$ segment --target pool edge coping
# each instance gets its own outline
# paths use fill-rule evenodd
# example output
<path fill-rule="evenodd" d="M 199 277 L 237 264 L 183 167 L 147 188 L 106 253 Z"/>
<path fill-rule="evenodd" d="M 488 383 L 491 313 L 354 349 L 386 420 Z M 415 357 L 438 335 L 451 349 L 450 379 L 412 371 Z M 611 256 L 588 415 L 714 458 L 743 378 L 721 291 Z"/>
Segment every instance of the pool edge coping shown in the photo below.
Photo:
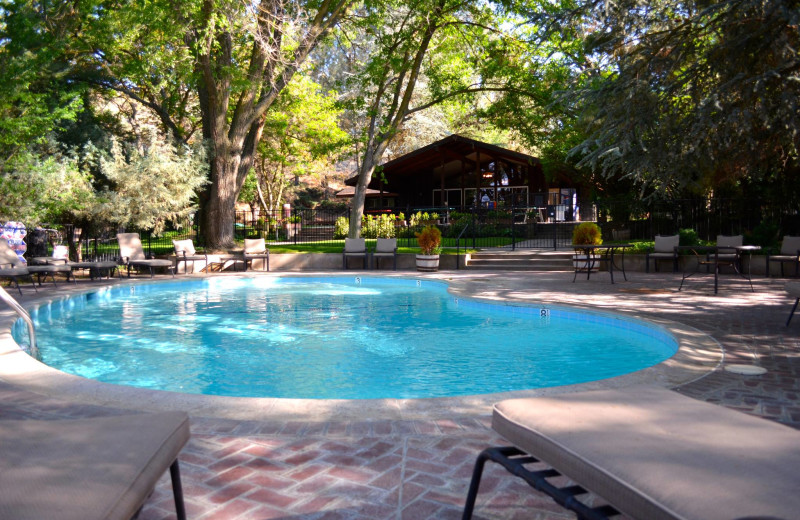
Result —
<path fill-rule="evenodd" d="M 664 328 L 678 340 L 678 353 L 658 364 L 633 373 L 593 382 L 547 388 L 465 396 L 413 399 L 331 400 L 210 396 L 144 389 L 103 383 L 64 373 L 45 365 L 26 354 L 11 337 L 11 327 L 17 318 L 13 311 L 4 309 L 0 314 L 0 379 L 19 388 L 49 397 L 73 400 L 79 403 L 135 411 L 183 410 L 197 417 L 224 419 L 323 422 L 333 420 L 422 420 L 435 418 L 489 415 L 493 404 L 504 399 L 548 395 L 594 389 L 617 388 L 640 384 L 648 384 L 670 388 L 675 388 L 701 379 L 719 367 L 724 359 L 724 349 L 712 336 L 681 323 L 642 313 L 598 311 L 605 314 L 635 317 Z M 429 274 L 349 272 L 302 272 L 289 272 L 222 274 L 239 277 L 281 276 L 306 277 L 315 276 L 338 277 L 354 276 L 422 279 L 446 283 L 451 294 L 480 301 L 520 303 L 535 305 L 545 303 L 509 296 L 498 298 L 484 298 L 470 293 L 470 281 L 448 278 L 452 273 L 443 272 Z M 173 277 L 150 280 L 135 279 L 92 284 L 81 284 L 53 292 L 42 293 L 21 302 L 25 308 L 44 304 L 111 285 L 171 282 Z M 548 301 L 549 304 L 597 312 L 591 305 Z M 221 276 L 215 275 L 183 275 L 174 279 L 194 279 Z"/>

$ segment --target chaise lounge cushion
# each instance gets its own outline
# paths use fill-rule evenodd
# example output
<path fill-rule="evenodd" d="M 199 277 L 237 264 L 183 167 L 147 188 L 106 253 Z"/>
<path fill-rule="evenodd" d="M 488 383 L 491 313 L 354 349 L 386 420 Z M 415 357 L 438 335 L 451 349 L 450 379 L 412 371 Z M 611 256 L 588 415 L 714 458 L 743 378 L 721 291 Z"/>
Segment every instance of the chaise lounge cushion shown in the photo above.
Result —
<path fill-rule="evenodd" d="M 181 412 L 129 415 L 73 420 L 0 420 L 0 518 L 19 520 L 57 519 L 62 520 L 129 519 L 138 511 L 158 480 L 171 465 L 189 438 L 189 417 Z"/>
<path fill-rule="evenodd" d="M 800 433 L 786 426 L 692 399 L 664 389 L 647 387 L 635 387 L 621 390 L 608 390 L 502 401 L 494 407 L 493 428 L 519 448 L 542 460 L 581 485 L 601 496 L 619 510 L 631 517 L 652 520 L 706 520 L 752 518 L 796 518 L 800 509 L 800 448 Z"/>

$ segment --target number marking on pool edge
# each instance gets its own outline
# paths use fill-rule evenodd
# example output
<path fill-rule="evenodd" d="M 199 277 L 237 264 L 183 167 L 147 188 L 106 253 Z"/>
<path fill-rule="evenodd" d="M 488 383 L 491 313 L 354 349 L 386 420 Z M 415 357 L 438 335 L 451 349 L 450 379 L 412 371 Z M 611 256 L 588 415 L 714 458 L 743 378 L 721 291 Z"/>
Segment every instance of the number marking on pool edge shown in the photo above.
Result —
<path fill-rule="evenodd" d="M 549 318 L 550 316 L 550 309 L 540 309 L 540 317 L 543 318 Z"/>
<path fill-rule="evenodd" d="M 416 285 L 417 287 L 421 287 L 422 281 L 418 279 L 417 281 L 416 279 Z"/>
<path fill-rule="evenodd" d="M 361 283 L 361 278 L 359 277 L 355 277 L 355 283 L 358 285 L 362 284 Z"/>

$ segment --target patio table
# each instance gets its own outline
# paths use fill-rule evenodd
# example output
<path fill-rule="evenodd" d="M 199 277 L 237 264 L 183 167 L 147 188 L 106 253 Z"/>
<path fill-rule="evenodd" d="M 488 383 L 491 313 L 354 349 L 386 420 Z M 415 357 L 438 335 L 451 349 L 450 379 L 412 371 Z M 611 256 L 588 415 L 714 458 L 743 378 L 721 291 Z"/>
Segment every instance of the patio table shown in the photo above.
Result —
<path fill-rule="evenodd" d="M 709 268 L 713 268 L 714 274 L 714 294 L 718 294 L 718 278 L 720 266 L 729 266 L 733 268 L 735 272 L 748 281 L 752 292 L 754 292 L 751 276 L 751 259 L 752 253 L 761 249 L 761 246 L 749 245 L 741 246 L 678 246 L 678 251 L 689 251 L 693 253 L 697 259 L 695 270 L 687 273 L 687 270 L 685 266 L 681 283 L 679 287 L 680 292 L 686 279 L 699 272 L 702 266 L 706 266 L 706 272 L 708 272 Z M 741 258 L 744 253 L 748 254 L 748 268 L 746 276 L 742 268 Z M 720 258 L 720 253 L 725 254 L 735 249 L 735 259 L 726 258 Z"/>
<path fill-rule="evenodd" d="M 624 265 L 624 258 L 625 250 L 634 244 L 627 243 L 623 244 L 606 244 L 602 245 L 572 244 L 572 248 L 580 255 L 584 258 L 575 259 L 574 264 L 575 271 L 573 282 L 574 283 L 580 270 L 585 269 L 587 273 L 587 280 L 590 278 L 591 272 L 594 267 L 595 262 L 606 262 L 610 276 L 610 282 L 614 285 L 614 269 L 620 269 L 626 282 L 627 280 Z M 616 265 L 615 255 L 620 251 L 620 265 Z M 585 263 L 581 263 L 585 258 Z"/>

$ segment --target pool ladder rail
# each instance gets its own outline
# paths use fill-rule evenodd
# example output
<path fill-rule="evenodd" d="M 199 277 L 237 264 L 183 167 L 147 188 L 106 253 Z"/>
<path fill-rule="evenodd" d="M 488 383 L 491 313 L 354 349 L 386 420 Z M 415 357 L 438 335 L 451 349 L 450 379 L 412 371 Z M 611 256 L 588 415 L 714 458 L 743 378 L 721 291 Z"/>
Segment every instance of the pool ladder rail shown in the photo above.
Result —
<path fill-rule="evenodd" d="M 0 298 L 10 307 L 15 311 L 17 315 L 25 321 L 27 325 L 29 333 L 30 344 L 27 350 L 30 355 L 37 359 L 39 358 L 38 348 L 36 342 L 34 326 L 31 318 L 28 312 L 2 287 L 0 287 Z"/>

